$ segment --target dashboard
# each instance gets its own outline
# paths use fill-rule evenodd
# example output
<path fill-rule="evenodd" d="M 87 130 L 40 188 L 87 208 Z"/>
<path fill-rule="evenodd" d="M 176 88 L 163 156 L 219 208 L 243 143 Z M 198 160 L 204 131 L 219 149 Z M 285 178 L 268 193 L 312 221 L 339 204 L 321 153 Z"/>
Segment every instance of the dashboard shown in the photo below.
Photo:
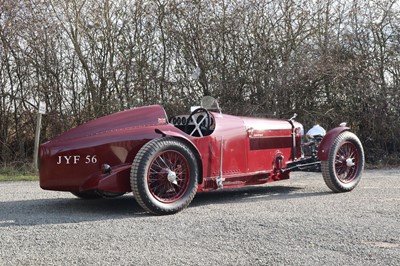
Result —
<path fill-rule="evenodd" d="M 192 120 L 196 120 L 196 124 L 202 123 L 200 124 L 204 126 L 208 123 L 208 118 L 203 115 L 205 114 L 199 113 L 193 115 L 189 122 L 188 123 L 189 115 L 179 115 L 172 117 L 171 117 L 169 122 L 173 124 L 175 126 L 185 126 L 186 124 L 191 125 L 195 125 L 194 121 Z M 208 124 L 213 125 L 214 123 L 214 119 L 211 115 L 210 118 L 210 123 Z"/>
<path fill-rule="evenodd" d="M 189 115 L 177 115 L 179 116 L 175 116 L 170 119 L 170 123 L 171 123 L 176 126 L 186 125 L 187 121 L 187 120 L 189 117 Z M 193 122 L 192 123 L 193 125 Z"/>
<path fill-rule="evenodd" d="M 211 134 L 215 126 L 215 122 L 213 117 L 210 113 L 209 116 L 203 112 L 196 113 L 189 115 L 178 115 L 170 118 L 170 123 L 181 130 L 190 135 L 195 136 L 203 136 Z"/>

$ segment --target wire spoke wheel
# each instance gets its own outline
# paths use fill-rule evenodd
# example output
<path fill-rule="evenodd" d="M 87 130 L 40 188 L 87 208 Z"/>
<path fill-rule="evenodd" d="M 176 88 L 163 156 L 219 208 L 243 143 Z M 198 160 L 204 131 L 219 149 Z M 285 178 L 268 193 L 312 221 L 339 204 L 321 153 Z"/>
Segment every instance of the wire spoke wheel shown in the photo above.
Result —
<path fill-rule="evenodd" d="M 333 143 L 330 151 L 328 160 L 321 162 L 322 173 L 325 182 L 330 189 L 335 192 L 345 192 L 350 191 L 356 187 L 360 180 L 364 166 L 364 151 L 361 143 L 357 136 L 350 132 L 346 131 L 338 136 Z"/>
<path fill-rule="evenodd" d="M 353 143 L 349 142 L 344 142 L 340 147 L 336 155 L 335 162 L 335 168 L 337 175 L 338 179 L 342 182 L 347 183 L 351 182 L 357 175 L 357 167 L 359 163 L 359 159 L 358 155 L 357 148 Z"/>
<path fill-rule="evenodd" d="M 136 156 L 132 164 L 130 181 L 133 194 L 138 203 L 146 210 L 155 214 L 170 214 L 178 212 L 188 206 L 194 197 L 197 190 L 198 183 L 198 163 L 191 147 L 182 140 L 171 137 L 166 137 L 159 139 L 155 139 L 145 144 L 140 150 Z"/>
<path fill-rule="evenodd" d="M 190 167 L 188 162 L 182 154 L 173 150 L 169 150 L 161 153 L 154 159 L 150 165 L 150 170 L 148 174 L 148 186 L 151 194 L 161 202 L 170 203 L 175 201 L 182 197 L 188 189 L 190 174 Z"/>

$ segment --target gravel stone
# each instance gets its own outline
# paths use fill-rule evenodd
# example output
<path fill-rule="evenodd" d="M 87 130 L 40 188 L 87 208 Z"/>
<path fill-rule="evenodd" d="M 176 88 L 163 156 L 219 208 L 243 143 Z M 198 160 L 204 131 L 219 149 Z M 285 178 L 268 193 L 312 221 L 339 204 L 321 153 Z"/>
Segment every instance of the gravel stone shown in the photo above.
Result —
<path fill-rule="evenodd" d="M 291 179 L 264 185 L 217 191 L 197 194 L 188 208 L 174 215 L 164 216 L 152 216 L 143 211 L 133 198 L 131 193 L 115 199 L 81 200 L 69 193 L 40 190 L 38 182 L 0 182 L 0 265 L 211 265 L 393 265 L 400 265 L 400 186 L 399 169 L 366 170 L 359 186 L 350 193 L 333 193 L 327 188 L 320 173 L 292 173 Z"/>

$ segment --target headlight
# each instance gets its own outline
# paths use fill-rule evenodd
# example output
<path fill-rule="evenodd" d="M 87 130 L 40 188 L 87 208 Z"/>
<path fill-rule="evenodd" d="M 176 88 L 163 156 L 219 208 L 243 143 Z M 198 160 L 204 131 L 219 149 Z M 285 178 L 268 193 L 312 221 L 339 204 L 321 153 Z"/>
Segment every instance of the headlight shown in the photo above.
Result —
<path fill-rule="evenodd" d="M 317 124 L 318 125 L 314 125 L 307 133 L 307 135 L 314 137 L 316 136 L 320 136 L 322 137 L 326 135 L 326 130 L 324 128 Z"/>

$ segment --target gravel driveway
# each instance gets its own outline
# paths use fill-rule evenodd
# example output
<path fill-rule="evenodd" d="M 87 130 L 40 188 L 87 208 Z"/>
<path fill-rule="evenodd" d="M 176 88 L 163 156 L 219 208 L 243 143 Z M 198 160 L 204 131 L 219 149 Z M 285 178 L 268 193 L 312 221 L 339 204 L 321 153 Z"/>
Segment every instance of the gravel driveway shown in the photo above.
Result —
<path fill-rule="evenodd" d="M 320 173 L 292 173 L 292 179 L 260 186 L 198 194 L 190 206 L 180 213 L 169 216 L 154 216 L 145 214 L 130 194 L 114 199 L 85 201 L 75 198 L 71 193 L 44 191 L 39 188 L 38 182 L 0 182 L 0 265 L 218 265 L 400 265 L 400 169 L 388 170 L 366 170 L 360 185 L 352 192 L 339 194 L 331 193 L 324 183 Z"/>

